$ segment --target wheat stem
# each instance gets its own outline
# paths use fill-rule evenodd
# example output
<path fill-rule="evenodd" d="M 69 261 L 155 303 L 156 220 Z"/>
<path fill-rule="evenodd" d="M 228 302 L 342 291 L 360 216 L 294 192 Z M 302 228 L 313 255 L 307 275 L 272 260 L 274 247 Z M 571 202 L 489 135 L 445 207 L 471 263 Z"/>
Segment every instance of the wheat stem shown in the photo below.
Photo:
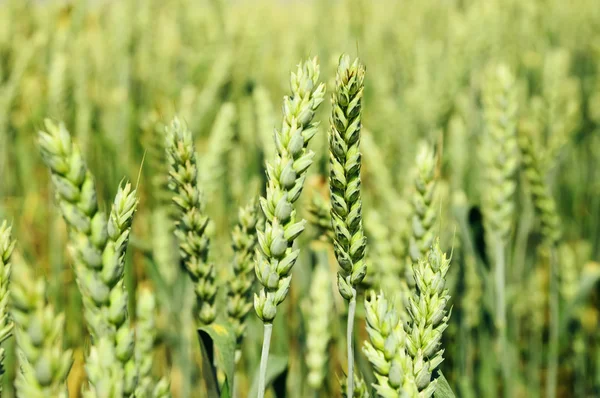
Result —
<path fill-rule="evenodd" d="M 353 397 L 354 391 L 354 382 L 353 377 L 350 376 L 354 374 L 353 330 L 354 330 L 354 321 L 356 305 L 356 289 L 352 288 L 352 297 L 349 302 L 348 316 L 347 325 L 347 348 L 348 370 L 347 397 Z"/>
<path fill-rule="evenodd" d="M 548 361 L 548 373 L 546 379 L 546 396 L 549 398 L 556 398 L 558 371 L 559 339 L 559 329 L 560 325 L 559 306 L 558 276 L 556 252 L 555 247 L 551 247 L 549 255 L 549 267 L 550 271 L 549 292 L 549 338 Z"/>
<path fill-rule="evenodd" d="M 509 366 L 507 353 L 506 330 L 506 313 L 505 290 L 505 248 L 501 239 L 496 239 L 495 246 L 495 276 L 496 298 L 496 324 L 498 335 L 498 339 L 502 376 L 504 384 L 504 393 L 506 397 L 508 386 L 510 384 L 509 373 Z"/>
<path fill-rule="evenodd" d="M 271 323 L 265 323 L 264 326 L 263 343 L 261 355 L 260 370 L 259 377 L 258 398 L 264 398 L 266 387 L 266 372 L 267 368 L 270 345 L 271 338 L 273 326 Z"/>

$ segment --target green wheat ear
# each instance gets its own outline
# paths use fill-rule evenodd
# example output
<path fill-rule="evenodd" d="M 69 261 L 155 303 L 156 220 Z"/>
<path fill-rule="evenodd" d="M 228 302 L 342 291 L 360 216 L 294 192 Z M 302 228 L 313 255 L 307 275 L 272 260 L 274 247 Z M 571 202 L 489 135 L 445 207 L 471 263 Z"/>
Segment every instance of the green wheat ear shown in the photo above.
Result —
<path fill-rule="evenodd" d="M 407 330 L 406 345 L 407 351 L 413 359 L 415 384 L 422 395 L 431 396 L 436 386 L 436 380 L 433 376 L 434 372 L 442 361 L 444 351 L 441 347 L 442 334 L 448 326 L 450 314 L 447 305 L 450 298 L 448 290 L 445 286 L 446 276 L 450 266 L 450 260 L 440 248 L 439 239 L 436 239 L 426 259 L 422 259 L 413 265 L 416 288 L 415 294 L 409 300 L 408 310 L 412 320 Z"/>
<path fill-rule="evenodd" d="M 258 207 L 255 201 L 246 206 L 239 209 L 238 214 L 238 223 L 234 228 L 232 234 L 232 246 L 234 251 L 234 255 L 232 263 L 233 271 L 233 275 L 228 284 L 227 314 L 234 327 L 237 341 L 237 347 L 239 349 L 246 331 L 246 327 L 245 320 L 252 306 L 252 289 L 255 283 L 254 264 L 254 258 L 257 239 Z"/>
<path fill-rule="evenodd" d="M 439 210 L 434 204 L 437 183 L 436 176 L 436 157 L 432 149 L 429 145 L 422 143 L 417 154 L 416 161 L 416 174 L 414 180 L 414 190 L 411 197 L 412 209 L 412 215 L 411 222 L 412 232 L 409 238 L 409 247 L 410 261 L 405 270 L 407 283 L 414 288 L 415 283 L 414 279 L 413 270 L 410 265 L 426 258 L 434 240 L 437 215 Z"/>
<path fill-rule="evenodd" d="M 400 318 L 400 314 L 392 303 L 382 291 L 378 294 L 371 290 L 365 299 L 365 315 L 367 323 L 367 332 L 370 340 L 364 342 L 363 352 L 373 367 L 375 373 L 376 381 L 373 385 L 379 397 L 398 397 L 406 394 L 411 397 L 415 396 L 418 392 L 413 379 L 413 370 L 412 359 L 407 353 L 405 347 L 406 340 L 404 328 Z"/>
<path fill-rule="evenodd" d="M 365 254 L 367 243 L 363 228 L 362 203 L 360 194 L 361 182 L 360 176 L 361 164 L 360 142 L 362 101 L 364 87 L 365 67 L 356 59 L 352 64 L 348 55 L 342 55 L 339 60 L 335 84 L 335 91 L 332 96 L 332 108 L 329 133 L 329 148 L 330 170 L 329 179 L 331 203 L 331 219 L 334 236 L 334 250 L 340 268 L 337 275 L 337 282 L 340 293 L 349 302 L 348 323 L 347 328 L 348 374 L 353 374 L 354 363 L 352 342 L 354 317 L 356 302 L 356 289 L 366 276 L 367 268 L 365 261 Z M 351 377 L 348 381 L 347 396 L 353 395 L 353 381 Z"/>
<path fill-rule="evenodd" d="M 89 326 L 94 345 L 102 336 L 112 341 L 125 375 L 124 393 L 129 396 L 134 393 L 137 382 L 137 371 L 133 357 L 134 335 L 130 326 L 127 308 L 128 298 L 123 279 L 125 260 L 133 216 L 138 205 L 137 192 L 128 183 L 119 186 L 108 219 L 98 210 L 97 195 L 93 177 L 84 162 L 79 149 L 72 141 L 71 136 L 62 123 L 58 125 L 46 119 L 46 130 L 39 132 L 38 139 L 43 160 L 50 169 L 58 205 L 69 228 L 69 248 L 75 263 L 74 268 L 78 285 L 82 293 L 85 320 Z"/>
<path fill-rule="evenodd" d="M 260 198 L 260 205 L 265 218 L 264 231 L 258 231 L 258 245 L 255 268 L 257 278 L 262 287 L 259 293 L 254 295 L 254 307 L 257 314 L 264 324 L 264 333 L 259 378 L 259 398 L 264 397 L 268 357 L 273 321 L 277 312 L 277 307 L 286 299 L 291 283 L 291 271 L 299 255 L 299 250 L 293 248 L 294 243 L 305 227 L 306 220 L 298 221 L 294 205 L 302 192 L 308 169 L 313 162 L 314 154 L 307 146 L 318 130 L 318 122 L 313 121 L 317 109 L 323 101 L 325 86 L 318 83 L 320 71 L 316 58 L 298 65 L 297 71 L 291 74 L 290 82 L 292 97 L 284 97 L 282 128 L 273 135 L 277 154 L 267 165 L 267 182 L 266 197 Z"/>
<path fill-rule="evenodd" d="M 199 321 L 204 324 L 210 324 L 216 319 L 216 313 L 215 303 L 217 292 L 214 265 L 208 262 L 209 246 L 210 242 L 206 232 L 209 220 L 204 211 L 200 189 L 198 185 L 198 175 L 199 171 L 191 132 L 183 122 L 176 117 L 167 129 L 166 150 L 169 167 L 169 188 L 174 195 L 172 199 L 178 211 L 175 234 L 179 243 L 182 264 L 193 282 L 196 299 L 196 315 Z"/>
<path fill-rule="evenodd" d="M 260 199 L 260 205 L 266 220 L 264 232 L 258 231 L 258 245 L 256 269 L 257 278 L 263 287 L 254 299 L 254 307 L 260 319 L 270 324 L 276 316 L 276 308 L 286 298 L 291 282 L 291 270 L 297 259 L 299 251 L 292 248 L 294 242 L 304 229 L 305 220 L 297 221 L 293 205 L 298 199 L 302 191 L 308 168 L 313 163 L 314 153 L 306 147 L 317 132 L 319 123 L 313 121 L 315 113 L 324 98 L 324 84 L 317 84 L 320 72 L 316 59 L 300 64 L 297 71 L 291 75 L 292 96 L 284 99 L 282 128 L 273 135 L 278 156 L 267 165 L 267 175 L 268 179 L 266 197 Z"/>
<path fill-rule="evenodd" d="M 15 384 L 18 396 L 27 397 L 55 397 L 68 398 L 66 382 L 73 360 L 71 350 L 65 350 L 63 344 L 64 314 L 55 312 L 52 306 L 46 301 L 46 282 L 41 278 L 35 277 L 32 269 L 24 261 L 20 261 L 18 266 L 14 266 L 11 283 L 11 314 L 15 324 L 15 333 L 18 347 L 19 371 Z"/>
<path fill-rule="evenodd" d="M 532 197 L 535 208 L 539 215 L 541 226 L 541 231 L 546 243 L 552 246 L 556 245 L 561 236 L 561 224 L 554 199 L 551 194 L 543 171 L 540 157 L 541 149 L 535 145 L 529 133 L 522 130 L 519 134 L 519 146 L 521 150 L 521 155 L 524 168 L 524 172 Z"/>
<path fill-rule="evenodd" d="M 515 175 L 518 165 L 518 146 L 516 133 L 518 104 L 514 77 L 506 65 L 500 65 L 489 70 L 486 76 L 483 96 L 486 131 L 483 142 L 482 155 L 486 168 L 486 174 L 487 180 L 482 195 L 484 214 L 487 220 L 487 229 L 489 234 L 495 237 L 505 244 L 512 230 L 514 213 L 514 196 L 516 188 Z"/>
<path fill-rule="evenodd" d="M 349 56 L 345 55 L 340 58 L 336 80 L 336 90 L 333 96 L 329 136 L 331 212 L 335 254 L 341 268 L 338 273 L 338 287 L 342 296 L 348 301 L 355 296 L 354 290 L 366 275 L 366 265 L 364 261 L 366 246 L 366 241 L 362 224 L 362 203 L 360 195 L 361 179 L 360 181 L 361 155 L 360 150 L 361 112 L 364 83 L 365 67 L 356 59 L 351 65 Z"/>

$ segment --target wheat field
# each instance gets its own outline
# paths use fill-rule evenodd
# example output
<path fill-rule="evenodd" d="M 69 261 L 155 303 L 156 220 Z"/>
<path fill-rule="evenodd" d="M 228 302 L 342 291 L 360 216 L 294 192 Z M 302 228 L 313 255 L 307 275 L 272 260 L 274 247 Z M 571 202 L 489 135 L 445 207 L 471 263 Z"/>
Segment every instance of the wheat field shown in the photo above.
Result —
<path fill-rule="evenodd" d="M 232 397 L 437 397 L 600 397 L 600 7 L 597 0 L 426 0 L 418 1 L 320 0 L 308 1 L 194 0 L 0 1 L 0 396 L 5 397 Z"/>

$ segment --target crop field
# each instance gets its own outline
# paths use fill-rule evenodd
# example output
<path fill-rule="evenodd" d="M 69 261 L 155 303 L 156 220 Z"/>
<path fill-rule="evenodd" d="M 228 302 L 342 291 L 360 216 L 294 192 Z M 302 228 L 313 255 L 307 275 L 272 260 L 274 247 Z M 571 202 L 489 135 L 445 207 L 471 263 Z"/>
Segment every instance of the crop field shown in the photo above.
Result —
<path fill-rule="evenodd" d="M 529 398 L 600 397 L 600 5 L 598 0 L 269 0 L 0 0 L 0 397 L 164 398 L 475 397 Z"/>

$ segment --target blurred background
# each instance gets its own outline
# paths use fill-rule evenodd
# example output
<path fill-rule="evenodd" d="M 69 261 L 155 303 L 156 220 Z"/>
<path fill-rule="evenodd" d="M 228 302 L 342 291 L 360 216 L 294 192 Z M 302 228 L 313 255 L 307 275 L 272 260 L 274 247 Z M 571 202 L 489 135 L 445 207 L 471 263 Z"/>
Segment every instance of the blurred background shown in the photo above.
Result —
<path fill-rule="evenodd" d="M 170 373 L 174 397 L 201 396 L 197 343 L 191 313 L 193 294 L 174 295 L 171 287 L 179 274 L 171 232 L 170 199 L 165 189 L 164 126 L 175 114 L 184 119 L 195 136 L 212 234 L 211 255 L 223 280 L 231 274 L 230 232 L 239 208 L 264 192 L 264 161 L 273 154 L 272 133 L 281 123 L 282 96 L 289 92 L 289 73 L 304 58 L 317 56 L 330 95 L 340 54 L 358 56 L 366 66 L 362 148 L 365 227 L 369 240 L 369 261 L 372 275 L 395 275 L 406 256 L 405 238 L 409 220 L 414 161 L 421 141 L 435 146 L 439 155 L 439 217 L 441 246 L 454 252 L 449 285 L 453 310 L 444 343 L 446 360 L 440 366 L 458 397 L 492 397 L 500 395 L 495 358 L 492 285 L 480 204 L 486 189 L 480 166 L 484 118 L 481 94 L 487 67 L 502 63 L 516 76 L 519 128 L 532 130 L 544 165 L 544 173 L 561 220 L 562 237 L 558 245 L 560 320 L 558 397 L 600 397 L 599 259 L 600 214 L 600 5 L 597 0 L 545 0 L 297 1 L 151 0 L 44 1 L 6 0 L 0 2 L 0 218 L 12 220 L 20 251 L 48 279 L 50 300 L 58 310 L 66 312 L 65 344 L 77 350 L 69 381 L 71 394 L 77 397 L 85 377 L 82 360 L 88 343 L 81 315 L 81 303 L 66 250 L 67 230 L 55 204 L 47 169 L 43 166 L 35 139 L 45 117 L 63 121 L 77 141 L 96 180 L 101 206 L 107 210 L 122 178 L 137 184 L 140 199 L 127 261 L 126 278 L 133 310 L 136 287 L 146 285 L 155 290 L 159 309 L 156 373 Z M 511 363 L 511 397 L 543 396 L 548 358 L 548 259 L 540 248 L 540 225 L 521 173 L 517 174 L 516 214 L 511 238 L 507 278 L 509 356 Z M 315 263 L 327 263 L 332 279 L 338 266 L 315 226 L 304 234 L 302 257 L 295 268 L 292 290 L 276 322 L 272 352 L 283 361 L 277 397 L 338 396 L 344 365 L 344 303 L 334 286 L 331 319 L 327 374 L 316 392 L 306 386 L 306 302 Z M 317 156 L 298 209 L 308 219 L 313 200 L 327 197 L 327 127 L 330 108 L 328 99 L 320 109 L 321 129 L 311 145 Z M 248 391 L 260 355 L 261 326 L 252 312 L 237 381 L 241 397 Z M 14 354 L 10 340 L 3 397 L 13 397 Z M 367 361 L 359 354 L 359 366 L 366 380 L 374 381 Z M 357 353 L 365 336 L 363 319 L 358 321 Z M 368 287 L 381 287 L 377 276 Z"/>

